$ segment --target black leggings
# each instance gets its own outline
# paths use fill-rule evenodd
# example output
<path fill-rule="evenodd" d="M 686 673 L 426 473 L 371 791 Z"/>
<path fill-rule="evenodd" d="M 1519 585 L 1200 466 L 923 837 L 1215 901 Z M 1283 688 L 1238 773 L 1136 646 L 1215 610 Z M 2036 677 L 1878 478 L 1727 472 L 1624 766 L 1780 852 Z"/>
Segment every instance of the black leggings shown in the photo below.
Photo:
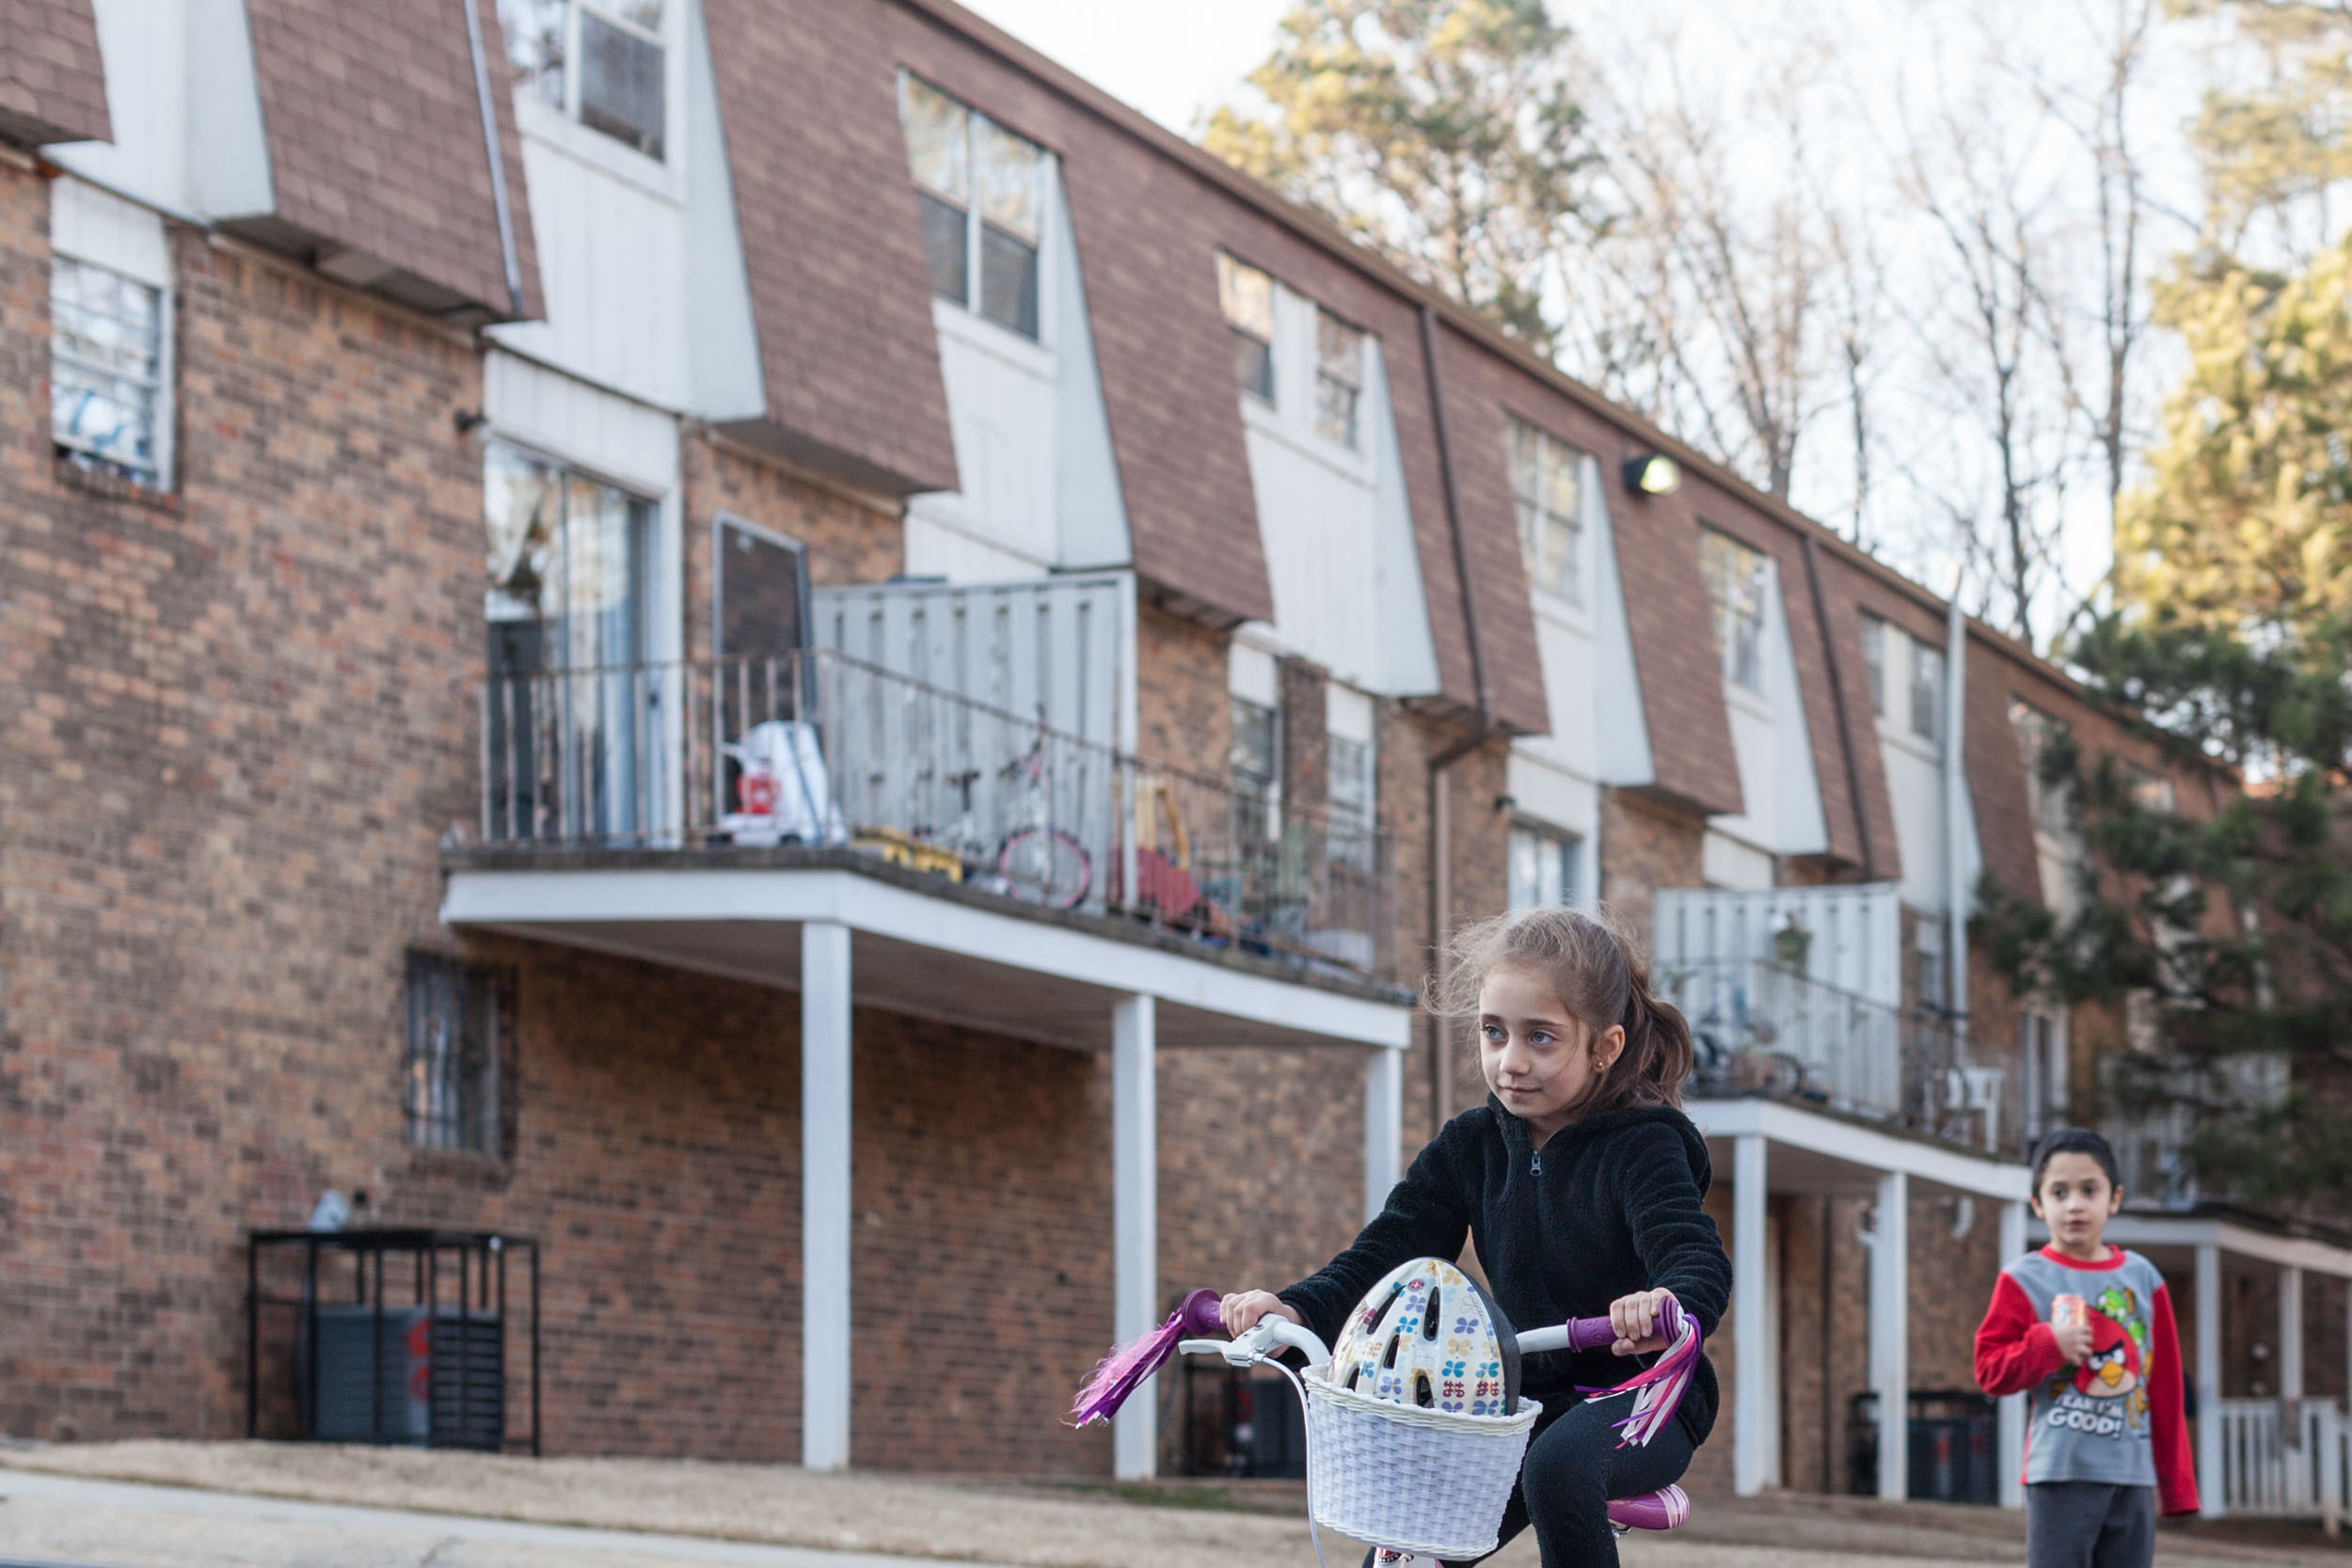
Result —
<path fill-rule="evenodd" d="M 1612 1423 L 1627 1415 L 1632 1400 L 1623 1397 L 1577 1402 L 1557 1413 L 1548 1407 L 1539 1420 L 1502 1521 L 1499 1548 L 1533 1522 L 1544 1568 L 1617 1568 L 1616 1538 L 1604 1511 L 1609 1500 L 1652 1492 L 1678 1480 L 1689 1465 L 1695 1446 L 1679 1419 L 1669 1419 L 1646 1447 L 1619 1446 L 1620 1434 Z"/>

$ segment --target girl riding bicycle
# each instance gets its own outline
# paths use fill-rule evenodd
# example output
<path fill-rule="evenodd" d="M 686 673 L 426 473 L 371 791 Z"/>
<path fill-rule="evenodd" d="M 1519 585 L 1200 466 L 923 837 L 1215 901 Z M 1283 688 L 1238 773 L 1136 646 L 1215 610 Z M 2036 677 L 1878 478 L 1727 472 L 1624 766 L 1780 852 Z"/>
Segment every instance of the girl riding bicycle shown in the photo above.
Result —
<path fill-rule="evenodd" d="M 1486 921 L 1465 929 L 1452 945 L 1451 981 L 1429 1003 L 1440 1018 L 1475 1017 L 1488 1100 L 1445 1124 L 1352 1244 L 1317 1274 L 1279 1291 L 1227 1294 L 1218 1305 L 1225 1330 L 1237 1336 L 1274 1312 L 1331 1339 L 1367 1291 L 1396 1265 L 1418 1257 L 1454 1258 L 1472 1240 L 1497 1302 L 1514 1324 L 1543 1324 L 1606 1312 L 1618 1337 L 1611 1353 L 1620 1357 L 1659 1351 L 1658 1303 L 1669 1291 L 1709 1335 L 1727 1303 L 1732 1272 L 1717 1228 L 1702 1206 L 1712 1174 L 1703 1136 L 1679 1109 L 1679 1087 L 1692 1064 L 1691 1035 L 1679 1012 L 1652 994 L 1645 963 L 1612 917 L 1549 907 Z M 1710 1429 L 1718 1402 L 1715 1373 L 1703 1357 L 1677 1415 L 1647 1446 L 1620 1445 L 1616 1402 L 1585 1401 L 1579 1389 L 1617 1383 L 1623 1365 L 1593 1352 L 1530 1356 L 1521 1387 L 1544 1406 L 1501 1528 L 1504 1543 L 1532 1522 L 1545 1568 L 1611 1568 L 1617 1557 L 1606 1503 L 1676 1481 Z"/>

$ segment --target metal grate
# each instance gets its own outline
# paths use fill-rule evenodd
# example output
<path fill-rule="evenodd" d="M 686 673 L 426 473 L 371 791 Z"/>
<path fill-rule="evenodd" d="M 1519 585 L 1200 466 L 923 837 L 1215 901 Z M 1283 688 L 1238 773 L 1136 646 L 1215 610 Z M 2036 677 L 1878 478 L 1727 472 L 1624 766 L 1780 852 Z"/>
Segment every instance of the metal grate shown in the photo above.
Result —
<path fill-rule="evenodd" d="M 406 995 L 405 1113 L 409 1144 L 417 1147 L 461 1150 L 496 1156 L 504 1154 L 502 1059 L 505 978 L 500 972 L 437 954 L 413 952 L 408 956 Z"/>

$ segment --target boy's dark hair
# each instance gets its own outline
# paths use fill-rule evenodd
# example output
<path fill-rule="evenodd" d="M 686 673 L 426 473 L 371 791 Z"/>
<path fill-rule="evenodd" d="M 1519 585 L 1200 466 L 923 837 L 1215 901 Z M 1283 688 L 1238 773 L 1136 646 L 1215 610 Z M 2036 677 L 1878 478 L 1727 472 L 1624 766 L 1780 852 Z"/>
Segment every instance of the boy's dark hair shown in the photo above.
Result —
<path fill-rule="evenodd" d="M 2097 1163 L 2112 1186 L 2121 1186 L 2119 1163 L 2110 1146 L 2097 1132 L 2078 1127 L 2061 1127 L 2045 1133 L 2036 1144 L 2033 1156 L 2030 1192 L 2038 1197 L 2046 1167 L 2053 1157 L 2061 1153 L 2076 1153 L 2090 1156 Z"/>

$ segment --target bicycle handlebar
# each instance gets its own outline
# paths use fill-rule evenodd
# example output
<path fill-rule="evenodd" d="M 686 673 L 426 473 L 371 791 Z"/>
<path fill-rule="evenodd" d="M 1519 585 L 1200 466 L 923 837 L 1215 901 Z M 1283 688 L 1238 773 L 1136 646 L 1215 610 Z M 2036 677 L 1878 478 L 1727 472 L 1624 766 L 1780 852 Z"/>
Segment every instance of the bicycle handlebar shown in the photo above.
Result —
<path fill-rule="evenodd" d="M 1330 1350 L 1311 1331 L 1272 1313 L 1240 1337 L 1231 1340 L 1209 1338 L 1222 1328 L 1216 1293 L 1199 1290 L 1186 1298 L 1182 1309 L 1183 1326 L 1191 1336 L 1179 1343 L 1182 1354 L 1218 1354 L 1239 1368 L 1271 1357 L 1278 1346 L 1289 1346 L 1306 1353 L 1311 1365 L 1328 1366 Z M 1522 1355 L 1559 1351 L 1580 1352 L 1610 1348 L 1618 1338 L 1610 1317 L 1599 1315 L 1517 1333 L 1517 1347 Z M 1669 1294 L 1659 1307 L 1654 1332 L 1671 1343 L 1682 1331 L 1685 1315 L 1678 1302 Z"/>

